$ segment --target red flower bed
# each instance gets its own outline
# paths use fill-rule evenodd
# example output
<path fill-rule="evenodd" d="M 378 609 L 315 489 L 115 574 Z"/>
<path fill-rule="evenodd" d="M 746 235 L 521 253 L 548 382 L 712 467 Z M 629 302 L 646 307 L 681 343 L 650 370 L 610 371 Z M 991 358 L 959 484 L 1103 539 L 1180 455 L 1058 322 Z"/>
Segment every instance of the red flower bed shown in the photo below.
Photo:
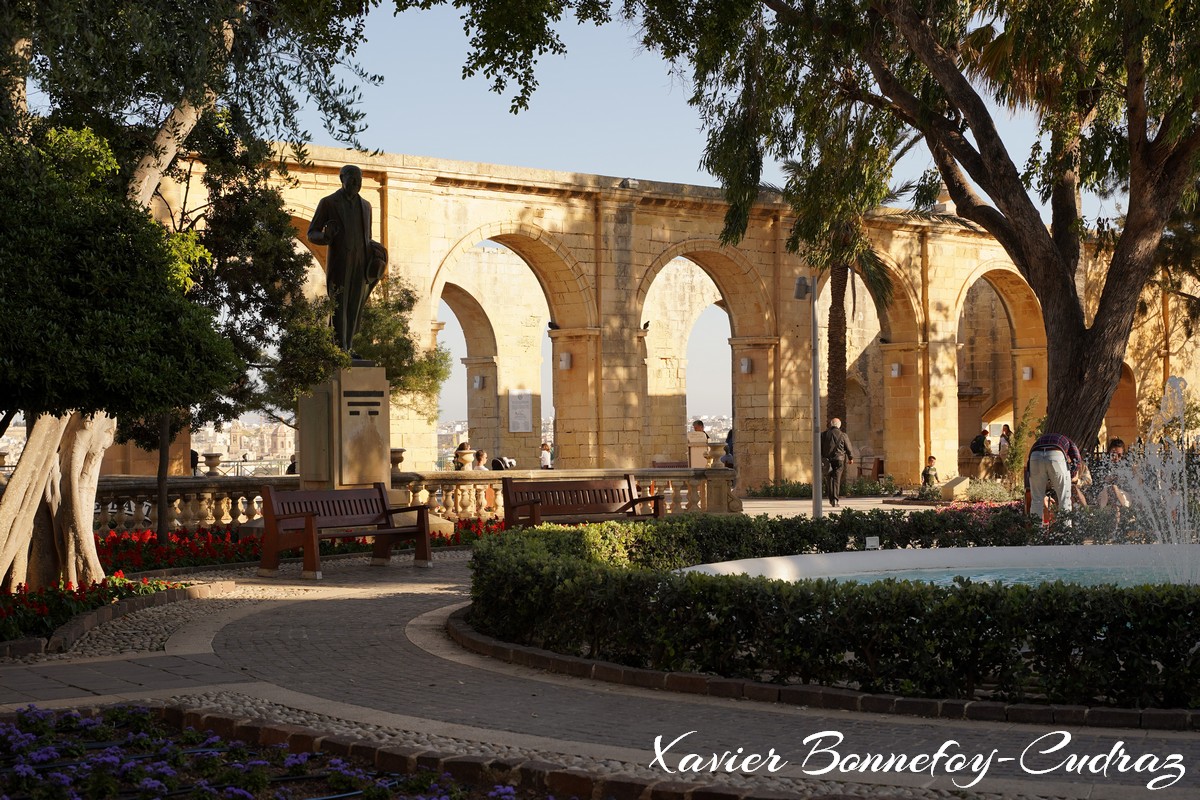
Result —
<path fill-rule="evenodd" d="M 71 582 L 30 592 L 24 584 L 19 584 L 13 593 L 0 593 L 0 642 L 29 637 L 48 636 L 56 629 L 77 615 L 131 596 L 150 594 L 180 585 L 146 578 L 135 581 L 127 579 L 122 571 L 118 570 L 101 581 L 86 587 L 75 587 Z"/>

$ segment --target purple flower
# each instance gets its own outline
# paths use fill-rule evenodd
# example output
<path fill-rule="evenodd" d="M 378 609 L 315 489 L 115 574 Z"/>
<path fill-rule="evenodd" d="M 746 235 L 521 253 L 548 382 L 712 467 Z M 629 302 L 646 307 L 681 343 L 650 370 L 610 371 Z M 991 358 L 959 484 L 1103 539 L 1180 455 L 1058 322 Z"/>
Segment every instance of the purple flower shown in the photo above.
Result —
<path fill-rule="evenodd" d="M 36 764 L 48 762 L 59 758 L 59 752 L 52 746 L 35 750 L 28 754 L 29 761 Z"/>
<path fill-rule="evenodd" d="M 28 764 L 23 762 L 19 762 L 13 767 L 13 771 L 19 776 L 28 778 L 36 776 L 36 770 Z"/>
<path fill-rule="evenodd" d="M 254 796 L 250 793 L 242 789 L 235 787 L 227 787 L 221 796 L 230 800 L 254 800 Z"/>
<path fill-rule="evenodd" d="M 148 777 L 142 779 L 138 785 L 139 790 L 147 792 L 164 793 L 168 790 L 166 785 L 157 779 Z"/>

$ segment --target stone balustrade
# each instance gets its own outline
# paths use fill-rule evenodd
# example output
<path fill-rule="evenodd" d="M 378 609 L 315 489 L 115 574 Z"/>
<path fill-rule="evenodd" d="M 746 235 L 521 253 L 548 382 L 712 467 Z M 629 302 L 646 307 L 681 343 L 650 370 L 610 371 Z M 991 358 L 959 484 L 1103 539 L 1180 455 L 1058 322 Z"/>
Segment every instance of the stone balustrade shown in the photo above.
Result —
<path fill-rule="evenodd" d="M 663 493 L 666 499 L 667 514 L 694 513 L 740 513 L 742 502 L 731 494 L 735 471 L 728 469 L 649 468 L 637 470 L 589 470 L 435 471 L 424 473 L 392 471 L 392 484 L 400 504 L 427 504 L 433 513 L 450 520 L 503 516 L 501 479 L 506 476 L 535 479 L 620 477 L 632 471 L 642 494 Z M 172 477 L 168 479 L 168 522 L 171 529 L 238 528 L 261 520 L 261 489 L 265 484 L 281 490 L 299 488 L 297 475 L 271 477 Z M 95 532 L 156 529 L 158 517 L 156 481 L 150 476 L 106 476 L 98 481 Z"/>

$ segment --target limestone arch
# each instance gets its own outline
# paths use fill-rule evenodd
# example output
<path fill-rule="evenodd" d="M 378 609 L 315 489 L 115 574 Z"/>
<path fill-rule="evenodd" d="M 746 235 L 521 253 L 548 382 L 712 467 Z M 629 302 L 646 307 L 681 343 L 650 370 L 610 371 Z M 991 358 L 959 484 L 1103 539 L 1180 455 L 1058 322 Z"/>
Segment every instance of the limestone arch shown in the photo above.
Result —
<path fill-rule="evenodd" d="M 1011 263 L 998 260 L 992 260 L 981 264 L 965 277 L 958 290 L 951 319 L 956 321 L 960 319 L 966 304 L 968 291 L 979 280 L 986 280 L 1000 298 L 1007 312 L 1013 337 L 1013 348 L 1046 347 L 1046 338 L 1040 304 L 1030 286 Z"/>
<path fill-rule="evenodd" d="M 716 238 L 693 238 L 676 243 L 659 253 L 644 272 L 637 291 L 632 300 L 638 313 L 643 310 L 647 294 L 657 275 L 675 258 L 685 258 L 696 264 L 712 279 L 721 295 L 721 303 L 729 315 L 732 337 L 776 336 L 774 312 L 766 286 L 748 258 L 735 248 L 724 245 Z"/>
<path fill-rule="evenodd" d="M 494 222 L 477 227 L 460 238 L 441 260 L 434 272 L 430 287 L 430 297 L 438 298 L 455 264 L 462 260 L 465 254 L 482 241 L 490 240 L 506 247 L 516 253 L 528 265 L 541 286 L 553 319 L 561 328 L 596 328 L 598 323 L 593 282 L 581 263 L 560 240 L 541 227 L 524 222 Z"/>
<path fill-rule="evenodd" d="M 888 254 L 876 250 L 876 254 L 892 283 L 893 289 L 891 301 L 886 307 L 881 306 L 877 299 L 868 291 L 880 322 L 880 338 L 887 343 L 916 343 L 921 341 L 921 332 L 925 327 L 924 311 L 918 293 L 905 272 Z M 820 275 L 817 287 L 818 297 L 832 278 L 827 270 Z"/>
<path fill-rule="evenodd" d="M 446 302 L 462 327 L 467 350 L 467 357 L 471 359 L 480 358 L 495 357 L 498 353 L 497 339 L 493 325 L 484 308 L 472 294 L 455 283 L 447 282 L 443 286 L 440 299 Z"/>

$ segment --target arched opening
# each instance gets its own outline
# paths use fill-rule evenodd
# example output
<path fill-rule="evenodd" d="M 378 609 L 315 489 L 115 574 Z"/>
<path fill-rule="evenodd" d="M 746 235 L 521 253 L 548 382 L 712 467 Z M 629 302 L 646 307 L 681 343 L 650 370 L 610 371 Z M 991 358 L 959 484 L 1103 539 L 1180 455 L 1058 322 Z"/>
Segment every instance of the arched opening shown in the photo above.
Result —
<path fill-rule="evenodd" d="M 1128 443 L 1134 442 L 1138 436 L 1137 407 L 1138 403 L 1136 381 L 1132 370 L 1128 364 L 1122 364 L 1120 378 L 1105 417 L 1105 424 L 1100 443 L 1101 447 L 1106 447 L 1107 441 L 1118 437 Z"/>
<path fill-rule="evenodd" d="M 830 403 L 830 334 L 829 325 L 832 297 L 829 279 L 825 280 L 818 296 L 818 320 L 819 350 L 821 361 L 822 423 L 835 416 L 842 418 L 842 426 L 862 459 L 884 456 L 884 380 L 885 360 L 880 346 L 887 337 L 883 335 L 882 322 L 873 298 L 859 275 L 852 270 L 848 277 L 845 301 L 845 351 L 846 374 L 842 377 L 845 409 L 833 409 Z"/>
<path fill-rule="evenodd" d="M 641 331 L 646 407 L 642 435 L 642 449 L 651 464 L 679 464 L 688 462 L 687 434 L 694 419 L 704 421 L 710 441 L 723 441 L 732 426 L 733 405 L 731 381 L 730 322 L 718 287 L 709 274 L 690 258 L 678 257 L 668 262 L 655 276 L 642 304 Z"/>
<path fill-rule="evenodd" d="M 1014 385 L 1013 364 L 1013 327 L 1006 305 L 988 279 L 980 278 L 969 287 L 959 317 L 957 338 L 958 412 L 959 445 L 966 446 L 985 428 L 989 431 L 991 454 L 996 452 L 1003 424 L 1014 425 L 1012 417 Z"/>
<path fill-rule="evenodd" d="M 550 313 L 540 283 L 525 259 L 509 248 L 489 240 L 465 250 L 439 275 L 438 340 L 451 351 L 453 365 L 450 379 L 444 385 L 439 401 L 437 466 L 452 469 L 454 449 L 465 440 L 472 450 L 485 450 L 489 457 L 513 458 L 520 468 L 535 468 L 543 435 L 543 417 L 553 417 L 552 390 L 542 368 L 548 361 L 550 343 L 546 334 Z"/>

